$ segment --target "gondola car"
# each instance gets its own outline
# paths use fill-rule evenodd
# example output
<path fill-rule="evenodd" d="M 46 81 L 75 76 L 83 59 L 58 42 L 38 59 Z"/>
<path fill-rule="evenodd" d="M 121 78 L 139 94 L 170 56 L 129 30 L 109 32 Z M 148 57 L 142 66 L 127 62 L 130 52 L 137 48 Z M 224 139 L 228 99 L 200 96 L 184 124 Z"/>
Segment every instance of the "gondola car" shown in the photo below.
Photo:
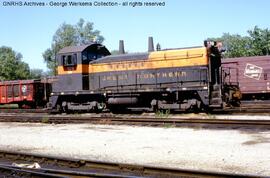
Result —
<path fill-rule="evenodd" d="M 105 46 L 96 43 L 80 46 L 65 47 L 57 54 L 58 70 L 57 81 L 54 83 L 49 105 L 50 109 L 65 112 L 73 110 L 100 111 L 106 108 L 115 111 L 121 111 L 130 108 L 142 108 L 152 110 L 211 110 L 217 108 L 222 108 L 227 105 L 239 105 L 240 93 L 237 84 L 228 83 L 224 83 L 220 77 L 219 71 L 221 55 L 217 45 L 205 42 L 205 46 L 154 51 L 153 46 L 152 38 L 149 38 L 149 52 L 130 54 L 111 55 Z"/>
<path fill-rule="evenodd" d="M 1 105 L 8 104 L 16 104 L 21 108 L 28 108 L 45 107 L 48 100 L 51 89 L 50 83 L 44 81 L 38 80 L 16 80 L 14 81 L 4 81 L 0 82 L 0 103 Z"/>

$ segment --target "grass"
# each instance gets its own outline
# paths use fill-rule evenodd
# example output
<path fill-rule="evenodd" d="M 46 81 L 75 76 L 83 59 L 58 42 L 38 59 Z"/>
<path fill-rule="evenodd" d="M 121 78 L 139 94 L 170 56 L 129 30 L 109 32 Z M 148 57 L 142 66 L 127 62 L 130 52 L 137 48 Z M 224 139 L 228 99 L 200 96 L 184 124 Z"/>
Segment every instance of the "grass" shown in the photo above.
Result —
<path fill-rule="evenodd" d="M 170 114 L 170 110 L 158 110 L 155 114 L 156 117 L 159 118 L 168 118 Z"/>
<path fill-rule="evenodd" d="M 217 115 L 207 114 L 207 118 L 210 119 L 217 119 L 216 116 Z"/>
<path fill-rule="evenodd" d="M 3 104 L 5 105 L 0 105 L 0 108 L 5 109 L 17 109 L 18 107 L 18 105 L 16 104 Z"/>
<path fill-rule="evenodd" d="M 49 117 L 48 116 L 44 116 L 41 121 L 43 123 L 49 123 Z"/>
<path fill-rule="evenodd" d="M 164 128 L 175 128 L 175 124 L 167 123 L 165 123 L 164 126 Z"/>

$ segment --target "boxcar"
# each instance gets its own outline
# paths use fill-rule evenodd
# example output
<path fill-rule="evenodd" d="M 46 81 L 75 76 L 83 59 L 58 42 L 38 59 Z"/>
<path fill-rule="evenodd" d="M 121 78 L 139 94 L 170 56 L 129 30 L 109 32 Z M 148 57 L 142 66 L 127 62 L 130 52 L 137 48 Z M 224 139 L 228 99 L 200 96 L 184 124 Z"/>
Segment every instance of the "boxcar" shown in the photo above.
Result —
<path fill-rule="evenodd" d="M 0 103 L 1 105 L 6 104 L 17 104 L 21 108 L 25 107 L 30 108 L 42 107 L 46 105 L 49 92 L 50 92 L 50 84 L 46 82 L 39 80 L 17 80 L 15 81 L 6 81 L 0 82 Z"/>
<path fill-rule="evenodd" d="M 242 95 L 242 99 L 244 100 L 257 99 L 270 99 L 270 56 L 253 56 L 255 57 L 251 57 L 231 58 L 223 59 L 222 64 L 222 69 L 224 74 L 228 73 L 230 71 L 230 75 L 226 75 L 225 80 L 229 81 L 234 82 L 238 81 Z"/>

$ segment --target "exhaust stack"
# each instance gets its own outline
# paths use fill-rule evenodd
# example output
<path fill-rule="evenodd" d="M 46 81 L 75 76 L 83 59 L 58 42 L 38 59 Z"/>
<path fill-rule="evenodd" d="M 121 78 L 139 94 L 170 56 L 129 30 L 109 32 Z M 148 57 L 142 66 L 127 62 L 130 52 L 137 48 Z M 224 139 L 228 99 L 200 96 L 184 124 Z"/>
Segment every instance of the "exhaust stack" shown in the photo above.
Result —
<path fill-rule="evenodd" d="M 150 52 L 154 51 L 154 48 L 153 37 L 149 37 L 148 40 L 148 52 Z"/>
<path fill-rule="evenodd" d="M 119 54 L 125 54 L 124 45 L 124 41 L 123 40 L 119 40 Z"/>

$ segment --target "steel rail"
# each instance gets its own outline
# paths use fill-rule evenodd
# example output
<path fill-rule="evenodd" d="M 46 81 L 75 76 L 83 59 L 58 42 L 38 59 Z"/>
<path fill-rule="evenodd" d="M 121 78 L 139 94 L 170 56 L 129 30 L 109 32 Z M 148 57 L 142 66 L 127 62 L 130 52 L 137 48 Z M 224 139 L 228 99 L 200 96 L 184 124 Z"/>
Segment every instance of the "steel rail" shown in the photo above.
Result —
<path fill-rule="evenodd" d="M 23 169 L 23 168 L 11 166 L 6 164 L 0 164 L 0 173 L 5 177 L 18 177 L 16 176 L 25 177 L 23 176 L 32 177 L 37 177 L 44 178 L 48 177 L 53 178 L 68 178 L 65 176 L 61 176 L 53 174 L 41 172 L 39 172 L 43 170 L 41 170 Z"/>
<path fill-rule="evenodd" d="M 228 107 L 224 109 L 215 109 L 212 113 L 220 114 L 225 113 L 235 114 L 248 113 L 252 114 L 253 113 L 269 113 L 270 111 L 270 101 L 266 100 L 267 101 L 242 101 L 242 103 L 240 107 L 228 108 L 230 107 Z M 10 108 L 0 108 L 0 113 L 49 113 L 49 110 L 45 109 L 47 108 L 39 109 L 28 109 Z"/>
<path fill-rule="evenodd" d="M 96 177 L 125 177 L 129 178 L 138 177 L 192 177 L 194 178 L 199 177 L 211 177 L 215 178 L 226 177 L 246 177 L 248 178 L 253 177 L 264 178 L 265 176 L 252 175 L 246 174 L 240 174 L 219 172 L 205 171 L 194 170 L 186 169 L 173 168 L 159 167 L 140 165 L 124 164 L 120 163 L 106 162 L 91 160 L 84 160 L 67 158 L 59 157 L 55 157 L 43 155 L 39 155 L 24 153 L 3 151 L 3 149 L 0 153 L 0 162 L 4 160 L 6 165 L 0 165 L 0 170 L 4 168 L 15 169 L 19 169 L 24 171 L 28 171 L 34 174 L 47 174 L 53 176 L 83 177 L 91 176 Z M 28 169 L 15 167 L 11 166 L 7 166 L 7 161 L 26 162 L 38 162 L 42 165 L 42 169 Z M 53 165 L 54 168 L 45 168 Z"/>
<path fill-rule="evenodd" d="M 270 127 L 270 120 L 252 119 L 254 120 L 248 119 L 223 119 L 207 118 L 203 118 L 203 119 L 185 116 L 184 117 L 174 118 L 161 117 L 133 116 L 133 117 L 128 115 L 116 116 L 102 115 L 98 116 L 72 115 L 51 115 L 37 114 L 33 115 L 27 114 L 24 115 L 20 114 L 5 114 L 1 113 L 0 116 L 0 122 L 19 122 L 42 123 L 54 123 L 58 124 L 77 123 L 83 123 L 106 124 L 135 124 L 140 125 L 144 124 L 149 125 L 159 125 L 163 126 L 165 124 L 172 124 L 176 126 L 180 126 L 184 124 L 192 125 L 201 124 L 214 125 L 233 126 L 231 125 L 240 126 L 261 126 Z"/>
<path fill-rule="evenodd" d="M 108 174 L 104 173 L 98 173 L 94 171 L 90 172 L 92 171 L 80 171 L 68 170 L 56 168 L 55 169 L 41 168 L 36 169 L 32 168 L 28 168 L 18 167 L 7 164 L 0 164 L 0 172 L 10 172 L 10 174 L 14 174 L 14 172 L 17 172 L 19 174 L 25 174 L 29 176 L 49 177 L 56 178 L 78 178 L 76 177 L 82 178 L 87 177 L 85 178 L 94 177 L 121 178 L 139 178 L 139 176 L 133 176 L 123 175 L 115 173 Z"/>

